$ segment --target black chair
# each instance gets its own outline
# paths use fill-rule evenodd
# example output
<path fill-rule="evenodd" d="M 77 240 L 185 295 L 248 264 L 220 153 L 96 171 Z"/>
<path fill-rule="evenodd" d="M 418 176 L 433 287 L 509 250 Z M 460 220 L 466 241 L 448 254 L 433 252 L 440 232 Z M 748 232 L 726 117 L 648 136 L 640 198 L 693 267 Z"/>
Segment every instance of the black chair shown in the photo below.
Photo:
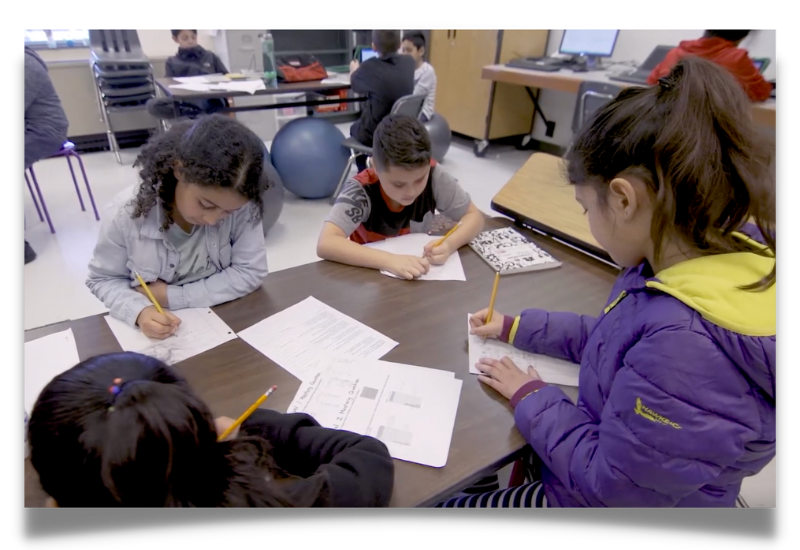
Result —
<path fill-rule="evenodd" d="M 614 99 L 622 89 L 621 87 L 616 85 L 605 82 L 593 81 L 582 81 L 578 91 L 572 124 L 572 129 L 573 133 L 578 133 L 581 129 L 586 121 L 590 119 L 596 111 Z"/>
<path fill-rule="evenodd" d="M 368 156 L 372 156 L 372 147 L 361 143 L 353 137 L 345 139 L 342 145 L 350 150 L 351 153 L 336 189 L 332 197 L 331 202 L 335 202 L 349 174 L 352 165 L 358 155 L 363 154 Z M 416 119 L 420 116 L 426 96 L 425 94 L 419 94 L 400 97 L 394 104 L 390 114 L 394 114 L 408 116 Z"/>

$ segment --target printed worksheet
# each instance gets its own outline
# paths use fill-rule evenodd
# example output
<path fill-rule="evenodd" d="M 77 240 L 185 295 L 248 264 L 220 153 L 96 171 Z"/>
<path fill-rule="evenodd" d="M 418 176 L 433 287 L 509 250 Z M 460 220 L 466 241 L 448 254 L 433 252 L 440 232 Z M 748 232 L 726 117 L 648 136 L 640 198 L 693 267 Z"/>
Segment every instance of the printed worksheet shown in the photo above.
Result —
<path fill-rule="evenodd" d="M 287 412 L 301 412 L 309 414 L 325 427 L 346 430 L 377 438 L 385 444 L 393 458 L 441 468 L 446 464 L 456 417 L 462 382 L 454 377 L 453 373 L 413 366 L 379 361 L 358 361 L 336 358 L 326 358 L 319 361 L 309 380 L 301 385 Z"/>
<path fill-rule="evenodd" d="M 236 338 L 236 334 L 209 308 L 189 308 L 171 312 L 182 320 L 175 335 L 162 340 L 152 339 L 144 335 L 138 327 L 132 327 L 109 315 L 104 318 L 123 350 L 136 352 L 155 357 L 167 364 L 172 365 L 209 350 Z"/>
<path fill-rule="evenodd" d="M 24 344 L 24 406 L 26 415 L 30 416 L 33 407 L 39 395 L 46 385 L 56 376 L 70 369 L 80 362 L 76 344 L 73 332 L 71 328 L 64 331 L 48 335 Z"/>
<path fill-rule="evenodd" d="M 400 255 L 422 256 L 424 248 L 430 241 L 437 239 L 437 237 L 421 233 L 412 233 L 404 235 L 365 245 L 372 248 Z M 432 265 L 428 273 L 423 275 L 417 280 L 466 281 L 465 275 L 459 254 L 455 251 L 442 266 Z M 399 278 L 386 270 L 380 273 L 395 278 Z"/>
<path fill-rule="evenodd" d="M 240 332 L 239 337 L 302 381 L 306 380 L 309 372 L 313 371 L 321 357 L 328 355 L 360 359 L 380 359 L 399 344 L 395 341 L 320 301 L 310 297 Z"/>
<path fill-rule="evenodd" d="M 469 315 L 467 328 L 469 353 L 469 373 L 474 374 L 481 374 L 475 366 L 481 358 L 489 358 L 499 360 L 507 356 L 525 373 L 528 366 L 533 366 L 545 382 L 549 383 L 578 387 L 580 366 L 571 362 L 543 355 L 526 352 L 518 349 L 509 344 L 493 339 L 484 339 L 479 336 L 470 334 Z"/>

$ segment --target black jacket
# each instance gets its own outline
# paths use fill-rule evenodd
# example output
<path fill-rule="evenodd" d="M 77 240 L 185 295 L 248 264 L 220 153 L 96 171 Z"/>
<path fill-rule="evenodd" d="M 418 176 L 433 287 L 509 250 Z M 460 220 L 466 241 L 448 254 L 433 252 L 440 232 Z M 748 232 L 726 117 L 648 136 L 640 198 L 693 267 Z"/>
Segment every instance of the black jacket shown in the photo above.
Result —
<path fill-rule="evenodd" d="M 351 86 L 353 91 L 367 96 L 367 101 L 362 103 L 362 110 L 360 119 L 351 126 L 350 135 L 365 145 L 372 147 L 373 134 L 381 120 L 390 113 L 395 101 L 401 97 L 412 94 L 414 89 L 414 79 L 415 63 L 411 56 L 393 53 L 387 56 L 371 58 L 362 64 L 351 76 Z"/>
<path fill-rule="evenodd" d="M 166 77 L 185 77 L 196 76 L 219 73 L 224 74 L 228 73 L 227 69 L 219 58 L 214 53 L 206 50 L 199 45 L 189 49 L 179 48 L 177 55 L 169 58 L 166 63 Z"/>
<path fill-rule="evenodd" d="M 68 121 L 60 100 L 49 76 L 46 63 L 30 47 L 25 47 L 25 86 L 24 90 L 25 108 L 25 146 L 24 155 L 25 169 L 35 162 L 48 157 L 58 152 L 67 139 Z"/>
<path fill-rule="evenodd" d="M 394 464 L 386 446 L 380 440 L 346 431 L 323 428 L 308 414 L 286 414 L 259 408 L 241 425 L 240 434 L 265 438 L 273 447 L 273 457 L 278 466 L 287 472 L 302 479 L 292 480 L 286 489 L 291 499 L 297 502 L 311 502 L 318 506 L 337 507 L 383 507 L 388 505 L 392 494 L 394 475 Z"/>

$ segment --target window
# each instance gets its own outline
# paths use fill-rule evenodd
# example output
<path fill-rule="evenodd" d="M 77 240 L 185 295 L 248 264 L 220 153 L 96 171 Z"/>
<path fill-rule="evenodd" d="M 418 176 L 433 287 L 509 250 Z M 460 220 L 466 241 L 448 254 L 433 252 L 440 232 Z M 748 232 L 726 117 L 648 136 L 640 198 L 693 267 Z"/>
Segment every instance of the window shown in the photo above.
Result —
<path fill-rule="evenodd" d="M 83 29 L 51 30 L 34 29 L 25 31 L 25 45 L 37 49 L 83 47 L 89 47 L 89 30 Z"/>

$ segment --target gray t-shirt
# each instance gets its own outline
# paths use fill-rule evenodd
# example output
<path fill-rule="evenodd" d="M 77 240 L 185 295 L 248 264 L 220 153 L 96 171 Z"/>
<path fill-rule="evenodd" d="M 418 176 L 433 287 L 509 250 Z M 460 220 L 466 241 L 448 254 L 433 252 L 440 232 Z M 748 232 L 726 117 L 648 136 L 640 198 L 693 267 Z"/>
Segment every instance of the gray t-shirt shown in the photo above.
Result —
<path fill-rule="evenodd" d="M 176 248 L 179 255 L 179 263 L 176 269 L 174 278 L 171 284 L 180 285 L 186 284 L 209 277 L 217 272 L 217 267 L 210 261 L 206 243 L 205 232 L 202 227 L 193 226 L 190 233 L 185 232 L 177 223 L 173 223 L 168 230 L 167 236 L 170 243 Z"/>
<path fill-rule="evenodd" d="M 326 219 L 338 227 L 355 242 L 362 243 L 373 242 L 411 232 L 427 233 L 430 229 L 436 210 L 452 220 L 459 221 L 467 212 L 471 203 L 470 196 L 463 190 L 454 177 L 447 173 L 438 165 L 432 165 L 427 187 L 412 204 L 403 208 L 392 207 L 387 203 L 381 190 L 377 175 L 372 168 L 362 172 L 347 182 Z"/>
<path fill-rule="evenodd" d="M 417 95 L 425 94 L 426 96 L 423 106 L 422 113 L 429 121 L 434 114 L 436 86 L 437 82 L 435 71 L 429 63 L 425 62 L 414 72 L 414 94 Z"/>

